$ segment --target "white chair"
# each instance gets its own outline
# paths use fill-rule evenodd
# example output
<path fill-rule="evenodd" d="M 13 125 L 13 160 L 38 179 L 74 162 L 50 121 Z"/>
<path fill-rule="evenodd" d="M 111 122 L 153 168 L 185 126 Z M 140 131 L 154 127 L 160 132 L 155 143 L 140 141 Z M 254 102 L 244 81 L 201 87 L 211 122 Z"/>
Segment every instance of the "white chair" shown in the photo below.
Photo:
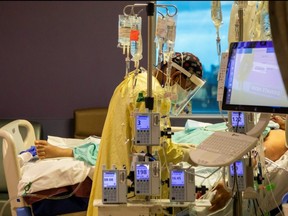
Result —
<path fill-rule="evenodd" d="M 21 120 L 15 120 L 2 127 L 0 130 L 0 135 L 3 139 L 2 147 L 4 171 L 8 190 L 10 204 L 11 208 L 11 212 L 13 216 L 17 216 L 16 211 L 17 208 L 27 206 L 22 197 L 18 197 L 18 183 L 21 177 L 20 173 L 20 169 L 17 156 L 20 152 L 29 148 L 34 144 L 35 139 L 35 134 L 34 129 L 32 125 L 29 121 L 20 119 Z M 25 134 L 20 134 L 20 127 L 25 128 Z"/>

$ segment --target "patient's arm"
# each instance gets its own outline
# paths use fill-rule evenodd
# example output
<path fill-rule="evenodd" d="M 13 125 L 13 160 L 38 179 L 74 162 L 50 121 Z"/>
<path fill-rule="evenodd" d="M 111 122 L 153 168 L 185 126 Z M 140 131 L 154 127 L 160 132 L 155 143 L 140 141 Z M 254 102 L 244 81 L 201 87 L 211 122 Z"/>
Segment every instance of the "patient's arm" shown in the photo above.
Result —
<path fill-rule="evenodd" d="M 213 190 L 214 191 L 215 189 L 216 193 L 211 201 L 211 208 L 210 206 L 209 211 L 215 211 L 223 208 L 232 196 L 230 192 L 226 190 L 226 189 L 223 182 L 219 182 Z"/>
<path fill-rule="evenodd" d="M 35 143 L 37 155 L 38 155 L 39 159 L 51 158 L 58 157 L 73 157 L 73 150 L 69 148 L 63 148 L 55 146 L 50 144 L 45 140 L 36 140 Z"/>
<path fill-rule="evenodd" d="M 271 130 L 268 135 L 265 139 L 264 144 L 264 149 L 265 157 L 266 157 L 271 160 L 274 161 L 278 160 L 287 150 L 286 145 L 285 147 L 286 139 L 285 134 L 285 130 L 277 129 L 279 130 Z"/>

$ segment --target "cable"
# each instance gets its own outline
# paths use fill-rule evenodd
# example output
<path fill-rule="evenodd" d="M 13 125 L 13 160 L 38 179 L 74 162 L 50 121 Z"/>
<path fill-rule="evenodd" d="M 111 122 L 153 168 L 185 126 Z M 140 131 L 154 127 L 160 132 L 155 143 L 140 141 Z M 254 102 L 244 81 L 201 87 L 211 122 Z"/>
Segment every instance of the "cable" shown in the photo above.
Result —
<path fill-rule="evenodd" d="M 264 214 L 262 210 L 262 209 L 259 204 L 258 199 L 255 200 L 258 207 L 260 211 L 262 216 L 264 216 Z"/>
<path fill-rule="evenodd" d="M 4 211 L 6 207 L 13 199 L 17 199 L 19 197 L 14 197 L 16 198 L 9 199 L 5 202 L 1 209 L 0 214 L 0 216 L 4 216 Z"/>
<path fill-rule="evenodd" d="M 15 197 L 10 198 L 6 201 L 2 207 L 0 212 L 0 216 L 4 216 L 4 211 L 8 204 L 13 200 L 15 200 L 19 198 L 19 196 L 15 196 Z M 27 205 L 28 206 L 21 206 L 24 207 L 31 207 Z"/>
<path fill-rule="evenodd" d="M 271 193 L 274 203 L 276 204 L 277 208 L 281 214 L 283 216 L 284 216 L 284 215 L 277 202 L 274 194 L 272 190 L 271 189 Z M 269 185 L 271 185 L 271 182 L 269 176 L 268 177 L 269 172 L 267 168 L 267 166 L 265 166 L 266 172 L 265 171 L 265 176 L 267 180 Z"/>

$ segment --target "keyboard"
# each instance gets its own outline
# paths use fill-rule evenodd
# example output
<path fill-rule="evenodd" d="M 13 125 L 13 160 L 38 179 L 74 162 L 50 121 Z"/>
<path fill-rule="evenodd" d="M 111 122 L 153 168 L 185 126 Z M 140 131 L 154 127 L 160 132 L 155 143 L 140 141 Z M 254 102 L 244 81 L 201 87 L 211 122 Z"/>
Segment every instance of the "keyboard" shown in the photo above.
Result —
<path fill-rule="evenodd" d="M 219 131 L 215 132 L 201 143 L 198 146 L 195 150 L 191 150 L 189 153 L 191 160 L 198 165 L 214 167 L 217 166 L 227 166 L 239 159 L 244 155 L 255 147 L 257 143 L 258 139 L 254 137 L 243 134 L 232 132 L 226 132 Z"/>

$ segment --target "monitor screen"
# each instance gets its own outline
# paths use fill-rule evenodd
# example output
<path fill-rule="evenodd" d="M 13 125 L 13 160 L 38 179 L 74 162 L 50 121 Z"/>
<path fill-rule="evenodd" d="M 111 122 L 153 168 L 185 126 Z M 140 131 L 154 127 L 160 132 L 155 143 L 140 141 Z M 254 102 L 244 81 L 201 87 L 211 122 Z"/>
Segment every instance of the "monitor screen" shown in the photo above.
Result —
<path fill-rule="evenodd" d="M 232 165 L 231 163 L 230 168 L 230 175 L 233 176 L 235 175 L 235 170 L 236 168 L 236 172 L 237 176 L 243 176 L 244 174 L 243 165 L 243 161 L 236 161 L 235 164 L 235 168 L 233 163 Z"/>
<path fill-rule="evenodd" d="M 137 115 L 136 118 L 136 122 L 137 122 L 136 124 L 137 130 L 149 130 L 149 124 L 150 122 L 149 115 Z"/>
<path fill-rule="evenodd" d="M 112 187 L 116 188 L 117 182 L 117 176 L 116 172 L 110 171 L 105 171 L 103 174 L 103 180 L 104 188 L 108 188 L 106 187 L 112 188 L 110 187 L 114 188 Z"/>
<path fill-rule="evenodd" d="M 244 112 L 231 112 L 231 122 L 233 127 L 244 127 L 245 125 L 245 121 Z"/>
<path fill-rule="evenodd" d="M 171 186 L 184 186 L 185 182 L 185 175 L 184 170 L 172 170 L 171 173 Z"/>
<path fill-rule="evenodd" d="M 149 165 L 147 164 L 137 164 L 136 167 L 136 180 L 149 180 Z"/>
<path fill-rule="evenodd" d="M 232 111 L 256 112 L 263 113 L 279 113 L 288 114 L 288 101 L 286 91 L 278 65 L 272 40 L 270 41 L 242 41 L 240 42 L 233 42 L 230 44 L 225 81 L 222 108 L 223 110 Z"/>

